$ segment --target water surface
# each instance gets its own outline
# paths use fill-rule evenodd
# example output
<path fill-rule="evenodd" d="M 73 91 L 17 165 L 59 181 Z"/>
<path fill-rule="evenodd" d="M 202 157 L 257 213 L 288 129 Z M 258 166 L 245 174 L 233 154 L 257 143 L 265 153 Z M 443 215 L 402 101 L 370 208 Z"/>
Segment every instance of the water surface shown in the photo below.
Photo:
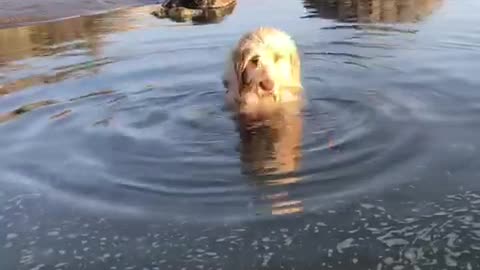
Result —
<path fill-rule="evenodd" d="M 477 26 L 478 1 L 307 1 L 241 0 L 231 15 L 213 24 L 179 23 L 150 16 L 145 7 L 19 28 L 0 29 L 0 179 L 2 186 L 0 193 L 0 267 L 6 269 L 477 269 L 480 247 L 479 120 L 480 101 L 478 69 L 480 58 L 480 30 Z M 288 118 L 246 134 L 241 132 L 223 106 L 223 92 L 220 78 L 226 54 L 244 32 L 263 24 L 282 28 L 292 35 L 301 51 L 303 75 L 307 105 L 300 116 Z"/>

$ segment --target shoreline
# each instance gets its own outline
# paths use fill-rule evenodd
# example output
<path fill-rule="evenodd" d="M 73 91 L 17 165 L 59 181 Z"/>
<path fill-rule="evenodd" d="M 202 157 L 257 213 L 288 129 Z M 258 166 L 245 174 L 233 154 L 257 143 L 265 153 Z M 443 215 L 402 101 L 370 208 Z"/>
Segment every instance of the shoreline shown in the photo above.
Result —
<path fill-rule="evenodd" d="M 156 0 L 92 0 L 94 1 L 85 0 L 81 1 L 77 0 L 44 0 L 39 4 L 34 0 L 27 0 L 20 2 L 17 0 L 5 0 L 2 9 L 0 9 L 0 29 L 21 27 L 36 24 L 56 21 L 83 16 L 89 16 L 101 14 L 123 9 L 128 8 L 157 4 L 160 2 Z"/>

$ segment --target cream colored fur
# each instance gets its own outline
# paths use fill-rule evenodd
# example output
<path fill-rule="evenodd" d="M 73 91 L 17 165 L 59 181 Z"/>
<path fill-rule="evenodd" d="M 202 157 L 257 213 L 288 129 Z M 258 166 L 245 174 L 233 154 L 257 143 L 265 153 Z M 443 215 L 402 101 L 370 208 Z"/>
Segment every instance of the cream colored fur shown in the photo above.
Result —
<path fill-rule="evenodd" d="M 260 27 L 244 35 L 238 42 L 228 57 L 223 77 L 223 82 L 226 89 L 225 99 L 227 106 L 240 114 L 237 120 L 237 125 L 240 135 L 240 155 L 243 166 L 246 170 L 256 175 L 277 174 L 278 178 L 271 181 L 260 181 L 257 185 L 288 185 L 301 181 L 300 177 L 282 175 L 296 171 L 300 166 L 303 125 L 300 112 L 303 88 L 301 80 L 301 64 L 296 44 L 290 36 L 281 30 L 269 27 Z M 272 202 L 271 214 L 278 215 L 303 212 L 303 205 L 301 201 L 290 199 L 288 193 L 279 194 L 275 193 L 268 195 L 265 199 Z"/>
<path fill-rule="evenodd" d="M 275 28 L 267 27 L 260 27 L 251 32 L 245 34 L 239 41 L 229 56 L 227 62 L 223 76 L 223 82 L 226 89 L 226 102 L 229 107 L 244 112 L 251 112 L 268 111 L 276 107 L 280 104 L 298 100 L 303 89 L 301 81 L 301 67 L 300 59 L 295 42 L 289 35 L 282 31 Z M 262 86 L 265 85 L 269 85 L 268 89 Z"/>

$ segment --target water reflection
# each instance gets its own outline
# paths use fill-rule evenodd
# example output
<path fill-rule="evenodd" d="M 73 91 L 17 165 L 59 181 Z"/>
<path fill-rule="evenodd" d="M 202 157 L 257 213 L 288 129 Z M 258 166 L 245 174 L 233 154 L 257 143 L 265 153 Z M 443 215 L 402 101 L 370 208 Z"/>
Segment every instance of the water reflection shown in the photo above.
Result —
<path fill-rule="evenodd" d="M 256 186 L 260 189 L 265 189 L 266 195 L 262 199 L 267 201 L 271 206 L 271 213 L 274 215 L 280 215 L 296 213 L 303 211 L 303 205 L 302 201 L 293 199 L 289 196 L 288 187 L 301 181 L 301 177 L 295 174 L 300 167 L 301 155 L 301 147 L 303 132 L 303 120 L 297 103 L 293 111 L 282 111 L 271 115 L 266 119 L 259 121 L 250 121 L 244 118 L 238 119 L 237 126 L 240 137 L 240 157 L 244 172 L 253 176 Z"/>
<path fill-rule="evenodd" d="M 0 96 L 12 93 L 20 90 L 38 85 L 45 84 L 51 84 L 59 82 L 75 76 L 80 75 L 80 73 L 84 72 L 84 76 L 95 73 L 99 72 L 98 68 L 104 65 L 111 63 L 112 61 L 106 58 L 94 60 L 76 64 L 53 73 L 54 74 L 43 74 L 33 75 L 28 77 L 20 78 L 16 80 L 8 82 L 3 85 L 0 85 Z"/>
<path fill-rule="evenodd" d="M 16 119 L 28 113 L 30 113 L 38 109 L 52 105 L 59 104 L 63 102 L 59 100 L 47 99 L 49 100 L 43 100 L 23 105 L 11 111 L 3 113 L 0 113 L 0 124 L 2 124 Z M 77 97 L 71 98 L 65 102 L 75 102 L 92 97 L 109 95 L 115 93 L 111 90 L 105 90 L 103 91 L 98 91 Z M 62 111 L 51 116 L 50 119 L 53 120 L 63 118 L 69 115 L 72 111 L 71 109 L 67 109 Z M 104 119 L 93 124 L 96 125 Z"/>
<path fill-rule="evenodd" d="M 44 101 L 40 101 L 29 104 L 24 105 L 10 112 L 0 114 L 0 124 L 17 119 L 18 118 L 27 113 L 40 108 L 50 105 L 58 103 L 56 100 L 42 100 Z"/>
<path fill-rule="evenodd" d="M 0 29 L 0 74 L 31 68 L 28 61 L 32 61 L 37 57 L 56 57 L 60 56 L 69 57 L 86 57 L 84 61 L 77 61 L 73 64 L 41 70 L 35 70 L 28 75 L 4 80 L 0 76 L 0 96 L 8 94 L 24 89 L 44 84 L 54 84 L 76 76 L 88 76 L 99 72 L 100 68 L 113 62 L 113 60 L 103 56 L 101 51 L 104 44 L 103 38 L 107 33 L 127 31 L 135 29 L 132 21 L 148 13 L 144 7 L 121 10 L 110 13 L 84 17 L 77 17 L 59 22 L 51 22 L 15 28 Z"/>
<path fill-rule="evenodd" d="M 443 0 L 304 0 L 304 5 L 311 13 L 310 17 L 320 17 L 330 19 L 337 19 L 346 22 L 352 22 L 373 23 L 377 22 L 388 23 L 399 23 L 416 22 L 423 19 L 433 13 L 433 11 L 439 7 Z"/>
<path fill-rule="evenodd" d="M 23 27 L 17 28 L 8 28 L 0 30 L 0 63 L 5 64 L 9 61 L 24 59 L 37 56 L 47 56 L 57 54 L 74 49 L 85 49 L 92 55 L 98 55 L 101 44 L 99 25 L 103 23 L 103 20 L 99 20 L 101 16 L 83 17 L 79 17 L 67 20 L 60 23 L 54 22 Z M 81 42 L 73 42 L 81 39 Z M 64 46 L 57 46 L 62 44 Z"/>

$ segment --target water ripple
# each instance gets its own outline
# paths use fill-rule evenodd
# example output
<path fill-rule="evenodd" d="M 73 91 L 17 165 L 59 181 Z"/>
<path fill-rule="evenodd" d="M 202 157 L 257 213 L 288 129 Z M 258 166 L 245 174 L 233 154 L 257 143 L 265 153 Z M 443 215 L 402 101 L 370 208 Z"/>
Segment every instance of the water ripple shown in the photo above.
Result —
<path fill-rule="evenodd" d="M 0 160 L 1 184 L 0 231 L 4 232 L 0 255 L 4 269 L 85 268 L 85 264 L 98 269 L 160 268 L 249 269 L 399 269 L 450 268 L 477 269 L 480 233 L 478 167 L 480 94 L 476 72 L 479 59 L 476 2 L 462 3 L 448 0 L 440 11 L 437 0 L 405 1 L 346 1 L 342 0 L 282 1 L 266 0 L 259 5 L 240 0 L 238 9 L 221 24 L 196 26 L 162 21 L 137 10 L 9 30 L 0 31 Z M 300 114 L 282 114 L 249 127 L 225 111 L 220 76 L 228 50 L 246 30 L 267 23 L 287 30 L 299 44 L 307 105 Z M 310 19 L 298 19 L 307 14 Z"/>

